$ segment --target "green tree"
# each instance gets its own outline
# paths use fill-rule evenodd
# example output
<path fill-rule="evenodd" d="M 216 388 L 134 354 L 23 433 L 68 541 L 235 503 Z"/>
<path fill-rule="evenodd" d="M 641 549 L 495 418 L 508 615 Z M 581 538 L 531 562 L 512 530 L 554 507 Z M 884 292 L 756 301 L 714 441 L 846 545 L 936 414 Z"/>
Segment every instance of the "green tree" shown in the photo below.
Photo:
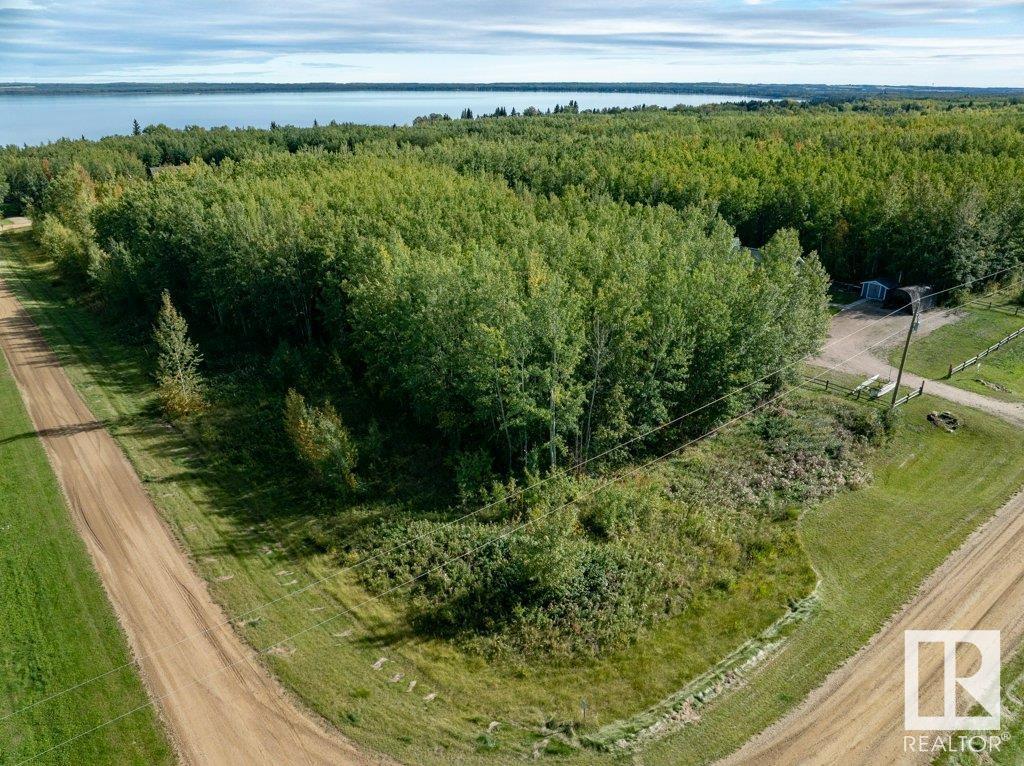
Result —
<path fill-rule="evenodd" d="M 202 358 L 196 345 L 189 339 L 187 323 L 172 303 L 169 292 L 165 290 L 161 297 L 161 304 L 153 334 L 154 341 L 157 348 L 157 379 L 160 397 L 165 411 L 170 417 L 179 417 L 197 412 L 204 407 L 203 389 L 204 385 L 199 369 Z"/>
<path fill-rule="evenodd" d="M 354 442 L 334 407 L 329 403 L 322 407 L 309 407 L 303 396 L 291 388 L 286 395 L 283 420 L 285 431 L 299 459 L 310 468 L 317 478 L 337 490 L 355 490 L 359 483 L 354 472 L 358 455 Z"/>
<path fill-rule="evenodd" d="M 54 261 L 62 276 L 70 282 L 79 285 L 85 285 L 90 272 L 98 267 L 103 254 L 93 240 L 95 233 L 91 219 L 91 213 L 96 204 L 95 186 L 91 178 L 84 168 L 76 163 L 55 176 L 46 187 L 40 206 L 41 218 L 36 236 L 42 248 Z"/>

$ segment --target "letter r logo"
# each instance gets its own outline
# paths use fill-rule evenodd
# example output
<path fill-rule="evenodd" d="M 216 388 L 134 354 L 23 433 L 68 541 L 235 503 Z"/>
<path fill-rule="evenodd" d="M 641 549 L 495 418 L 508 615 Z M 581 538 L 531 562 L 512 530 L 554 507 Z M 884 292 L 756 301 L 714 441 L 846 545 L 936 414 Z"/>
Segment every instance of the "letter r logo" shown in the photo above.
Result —
<path fill-rule="evenodd" d="M 925 731 L 990 730 L 999 728 L 1001 711 L 1000 694 L 1000 633 L 996 630 L 907 630 L 905 634 L 904 648 L 905 672 L 905 729 L 909 731 Z M 920 644 L 938 644 L 942 646 L 943 665 L 942 670 L 942 715 L 920 715 Z M 974 673 L 968 676 L 959 676 L 957 672 L 957 646 L 970 643 L 980 651 L 980 665 Z M 958 715 L 957 706 L 958 686 L 965 691 L 984 708 L 984 715 Z"/>

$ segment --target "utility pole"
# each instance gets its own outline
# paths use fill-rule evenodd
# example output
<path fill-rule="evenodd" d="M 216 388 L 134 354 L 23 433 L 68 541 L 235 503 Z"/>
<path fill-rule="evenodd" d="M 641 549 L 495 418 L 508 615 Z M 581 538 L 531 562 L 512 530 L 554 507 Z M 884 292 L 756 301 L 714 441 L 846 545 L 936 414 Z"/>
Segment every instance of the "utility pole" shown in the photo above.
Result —
<path fill-rule="evenodd" d="M 895 387 L 893 393 L 890 409 L 894 409 L 899 395 L 900 387 L 905 364 L 907 357 L 912 335 L 918 324 L 918 311 L 915 307 L 907 334 L 898 373 Z"/>

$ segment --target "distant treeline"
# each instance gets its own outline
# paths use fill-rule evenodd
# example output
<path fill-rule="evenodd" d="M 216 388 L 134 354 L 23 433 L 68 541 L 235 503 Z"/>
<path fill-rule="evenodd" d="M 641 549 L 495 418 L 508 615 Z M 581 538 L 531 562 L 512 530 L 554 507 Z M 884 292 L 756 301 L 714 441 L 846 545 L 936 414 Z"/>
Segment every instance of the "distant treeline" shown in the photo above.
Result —
<path fill-rule="evenodd" d="M 885 274 L 947 287 L 1023 261 L 1024 251 L 1024 106 L 993 102 L 879 101 L 837 106 L 764 102 L 667 110 L 628 110 L 620 113 L 580 114 L 569 108 L 556 115 L 503 116 L 468 119 L 423 119 L 416 126 L 395 128 L 334 124 L 309 128 L 181 130 L 150 126 L 136 136 L 114 137 L 95 142 L 63 141 L 39 148 L 0 150 L 0 187 L 10 213 L 38 206 L 53 176 L 75 163 L 111 193 L 129 180 L 146 178 L 148 168 L 182 165 L 197 160 L 213 164 L 273 153 L 319 151 L 340 154 L 406 155 L 472 176 L 483 173 L 503 178 L 509 186 L 545 195 L 581 190 L 590 196 L 646 205 L 666 204 L 682 212 L 692 207 L 720 213 L 747 246 L 761 246 L 779 229 L 796 229 L 804 251 L 816 251 L 833 277 L 846 280 Z"/>
<path fill-rule="evenodd" d="M 309 83 L 211 83 L 197 82 L 167 83 L 125 82 L 93 83 L 0 83 L 0 95 L 19 95 L 191 94 L 360 91 L 500 91 L 545 92 L 706 94 L 765 98 L 843 101 L 870 99 L 899 99 L 1024 98 L 1024 88 L 973 88 L 952 86 L 785 84 L 756 84 L 705 82 L 685 83 L 660 82 L 558 82 L 435 83 L 341 83 L 331 82 Z"/>
<path fill-rule="evenodd" d="M 137 135 L 0 150 L 0 190 L 9 209 L 33 216 L 38 243 L 56 265 L 59 288 L 113 319 L 122 338 L 148 344 L 155 316 L 156 376 L 165 412 L 218 452 L 217 471 L 237 470 L 256 496 L 271 486 L 287 493 L 271 513 L 309 514 L 308 544 L 342 561 L 376 557 L 360 577 L 376 593 L 415 579 L 415 588 L 398 597 L 416 630 L 522 658 L 537 654 L 604 654 L 710 592 L 728 591 L 752 567 L 781 560 L 798 595 L 814 580 L 794 536 L 791 509 L 858 482 L 864 448 L 884 435 L 886 421 L 842 405 L 766 407 L 769 397 L 794 383 L 804 357 L 818 350 L 828 328 L 828 277 L 815 248 L 836 272 L 900 267 L 944 281 L 1020 258 L 1022 137 L 1020 108 L 970 108 L 938 102 L 885 102 L 842 108 L 752 103 L 741 106 L 581 115 L 570 102 L 558 114 L 427 120 L 406 129 L 343 125 L 260 130 L 140 128 Z M 646 471 L 611 491 L 599 491 L 610 471 L 643 464 L 759 403 L 762 409 L 745 429 L 682 459 L 665 475 Z M 465 511 L 484 503 L 486 516 Z"/>

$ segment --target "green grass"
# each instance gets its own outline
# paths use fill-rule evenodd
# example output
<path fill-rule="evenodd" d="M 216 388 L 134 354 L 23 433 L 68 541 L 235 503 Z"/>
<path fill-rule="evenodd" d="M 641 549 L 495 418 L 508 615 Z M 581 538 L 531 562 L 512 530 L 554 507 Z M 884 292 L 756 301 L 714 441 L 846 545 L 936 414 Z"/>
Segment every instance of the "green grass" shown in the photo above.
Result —
<path fill-rule="evenodd" d="M 519 666 L 488 663 L 449 644 L 411 635 L 389 605 L 376 601 L 286 644 L 294 653 L 269 658 L 273 671 L 304 700 L 357 741 L 413 763 L 518 763 L 544 723 L 576 721 L 593 728 L 637 712 L 676 690 L 777 617 L 790 572 L 768 569 L 748 574 L 730 591 L 704 599 L 628 650 L 595 662 Z M 805 514 L 800 525 L 804 545 L 822 579 L 820 612 L 796 629 L 788 645 L 748 686 L 709 705 L 701 723 L 651 747 L 643 757 L 649 763 L 695 763 L 729 751 L 799 701 L 844 659 L 858 649 L 928 573 L 1024 481 L 1024 436 L 992 418 L 971 413 L 962 432 L 949 436 L 923 421 L 934 402 L 924 397 L 908 405 L 908 427 L 873 461 L 877 480 L 870 488 L 845 494 Z M 25 237 L 0 244 L 0 268 L 41 326 L 94 413 L 108 423 L 219 600 L 234 615 L 338 570 L 334 558 L 280 545 L 281 540 L 300 540 L 304 518 L 267 488 L 230 480 L 178 433 L 158 426 L 142 350 L 130 348 L 86 311 L 63 301 L 49 268 L 35 259 Z M 240 628 L 255 646 L 267 646 L 367 598 L 352 575 L 345 575 L 258 613 L 259 621 Z M 612 762 L 622 757 L 587 751 L 546 757 L 584 763 Z M 380 672 L 370 666 L 382 656 L 389 660 Z M 947 492 L 950 485 L 960 488 L 969 501 Z M 404 673 L 401 683 L 388 683 L 396 673 Z M 491 720 L 501 724 L 488 735 Z"/>
<path fill-rule="evenodd" d="M 958 732 L 953 735 L 953 742 L 958 745 L 960 736 L 999 736 L 1002 741 L 999 747 L 984 754 L 957 751 L 941 754 L 933 760 L 934 766 L 981 766 L 985 764 L 994 764 L 998 766 L 1020 766 L 1024 761 L 1024 691 L 1024 650 L 1019 652 L 1003 666 L 1001 673 L 1002 705 L 1001 728 L 996 731 L 974 732 Z M 982 714 L 979 705 L 973 713 Z"/>
<path fill-rule="evenodd" d="M 14 765 L 147 701 L 135 667 L 131 664 L 96 683 L 21 713 L 15 712 L 94 675 L 130 662 L 126 643 L 82 541 L 77 534 L 42 447 L 32 428 L 4 359 L 0 353 L 0 599 L 0 719 L 0 761 Z M 171 764 L 175 760 L 151 707 L 32 761 L 37 764 Z"/>
<path fill-rule="evenodd" d="M 647 764 L 701 764 L 732 750 L 786 712 L 822 682 L 829 672 L 858 650 L 911 595 L 918 584 L 981 523 L 1024 483 L 1024 432 L 990 416 L 959 407 L 965 426 L 955 434 L 948 434 L 926 423 L 925 415 L 939 405 L 927 394 L 904 407 L 905 422 L 896 438 L 872 460 L 876 480 L 867 488 L 843 494 L 804 515 L 801 527 L 804 544 L 821 578 L 822 605 L 817 616 L 797 629 L 788 645 L 748 686 L 710 706 L 700 723 L 651 748 L 644 758 Z"/>
<path fill-rule="evenodd" d="M 517 762 L 541 736 L 538 732 L 548 722 L 580 722 L 591 729 L 637 712 L 671 694 L 785 613 L 787 602 L 806 593 L 808 576 L 803 553 L 794 549 L 769 558 L 726 591 L 714 591 L 628 649 L 594 661 L 552 662 L 536 665 L 487 662 L 448 643 L 416 636 L 390 604 L 374 601 L 358 607 L 369 597 L 352 572 L 334 577 L 327 584 L 253 614 L 259 621 L 239 627 L 245 638 L 255 647 L 266 647 L 354 605 L 359 608 L 286 644 L 295 652 L 268 658 L 275 674 L 302 699 L 354 739 L 413 763 L 490 763 L 502 758 Z M 128 346 L 91 313 L 63 299 L 50 267 L 39 260 L 27 236 L 0 241 L 0 271 L 35 318 L 94 414 L 104 421 L 123 448 L 218 600 L 230 614 L 239 615 L 310 582 L 339 573 L 336 557 L 281 545 L 281 540 L 301 542 L 305 520 L 270 488 L 250 485 L 213 464 L 214 457 L 194 455 L 195 445 L 175 430 L 164 428 L 155 412 L 153 387 L 142 350 Z M 480 745 L 491 721 L 502 725 Z M 371 667 L 381 656 L 389 659 L 382 671 Z M 589 751 L 581 757 L 589 761 L 602 756 Z M 388 682 L 397 673 L 405 674 L 400 683 Z M 417 681 L 415 692 L 407 692 L 409 680 Z M 423 698 L 432 692 L 439 696 L 428 704 Z"/>
<path fill-rule="evenodd" d="M 993 308 L 965 307 L 963 317 L 956 322 L 942 326 L 929 335 L 914 342 L 908 355 L 908 370 L 928 378 L 944 379 L 951 364 L 955 365 L 968 359 L 1024 325 L 1024 309 L 1016 316 L 1014 305 Z M 1024 337 L 1020 337 L 981 361 L 981 365 L 968 368 L 946 382 L 961 388 L 996 398 L 1013 401 L 1024 401 Z M 891 359 L 898 365 L 900 349 L 892 351 Z"/>

